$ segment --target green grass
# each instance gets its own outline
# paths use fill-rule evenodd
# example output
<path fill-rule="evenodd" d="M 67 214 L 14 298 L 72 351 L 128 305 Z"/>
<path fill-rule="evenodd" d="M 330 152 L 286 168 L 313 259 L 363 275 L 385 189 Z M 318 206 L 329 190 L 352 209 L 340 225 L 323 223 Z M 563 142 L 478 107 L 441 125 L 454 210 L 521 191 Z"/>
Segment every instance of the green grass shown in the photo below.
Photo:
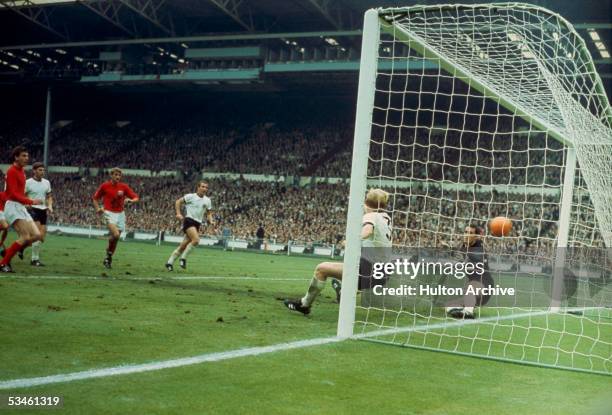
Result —
<path fill-rule="evenodd" d="M 416 323 L 421 329 L 407 332 L 378 335 L 376 340 L 400 345 L 436 349 L 493 358 L 597 372 L 610 373 L 612 366 L 610 361 L 612 338 L 612 324 L 608 319 L 598 323 L 598 318 L 593 316 L 585 317 L 568 314 L 552 314 L 524 317 L 514 317 L 517 313 L 523 316 L 526 310 L 483 308 L 480 313 L 481 318 L 472 324 L 458 327 L 452 326 L 434 329 L 427 329 L 427 325 L 440 325 L 448 321 L 441 315 L 434 315 L 429 318 L 417 318 Z M 384 311 L 370 310 L 366 320 L 357 323 L 355 330 L 361 333 L 383 328 L 402 327 L 410 327 L 415 324 L 414 315 L 405 311 Z"/>
<path fill-rule="evenodd" d="M 168 359 L 304 339 L 334 336 L 338 307 L 328 287 L 308 318 L 287 311 L 279 300 L 302 295 L 318 259 L 204 249 L 192 252 L 188 270 L 168 274 L 162 267 L 173 246 L 158 247 L 143 243 L 121 243 L 111 273 L 101 267 L 105 241 L 55 236 L 45 243 L 42 256 L 47 268 L 34 269 L 15 258 L 16 277 L 0 278 L 0 381 Z M 71 382 L 10 391 L 21 394 L 58 394 L 65 397 L 64 407 L 56 412 L 73 414 L 238 413 L 417 413 L 421 414 L 488 413 L 590 413 L 611 402 L 604 400 L 612 387 L 612 377 L 541 368 L 357 341 L 346 342 L 145 373 Z M 411 333 L 412 340 L 434 346 L 439 339 L 452 340 L 438 334 Z M 456 329 L 445 329 L 449 337 L 456 330 L 469 337 L 476 327 Z M 214 279 L 170 279 L 168 275 L 219 277 Z M 515 341 L 525 341 L 530 334 L 514 330 Z M 491 336 L 480 326 L 478 338 Z"/>

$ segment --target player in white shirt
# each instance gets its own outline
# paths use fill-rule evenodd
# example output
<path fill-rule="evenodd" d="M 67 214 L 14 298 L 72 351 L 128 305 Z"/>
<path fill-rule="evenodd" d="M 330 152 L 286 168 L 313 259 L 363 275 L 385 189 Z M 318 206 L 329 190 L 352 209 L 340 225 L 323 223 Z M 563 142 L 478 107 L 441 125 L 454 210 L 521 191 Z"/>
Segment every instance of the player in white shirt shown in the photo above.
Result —
<path fill-rule="evenodd" d="M 38 161 L 32 165 L 32 170 L 33 176 L 26 180 L 25 193 L 28 198 L 41 200 L 43 203 L 27 208 L 41 235 L 40 239 L 32 244 L 32 248 L 31 265 L 36 266 L 45 266 L 40 260 L 40 254 L 41 246 L 45 239 L 47 228 L 48 213 L 53 213 L 53 199 L 50 181 L 44 178 L 45 172 L 44 164 Z M 23 251 L 20 251 L 18 256 L 23 259 Z"/>
<path fill-rule="evenodd" d="M 197 186 L 196 192 L 188 194 L 176 200 L 175 205 L 176 218 L 183 221 L 183 231 L 185 235 L 183 240 L 180 244 L 172 253 L 165 265 L 168 271 L 172 271 L 175 260 L 180 256 L 180 263 L 181 268 L 185 269 L 187 256 L 193 248 L 199 244 L 199 231 L 205 216 L 209 224 L 214 225 L 212 213 L 212 204 L 210 198 L 206 196 L 208 189 L 208 185 L 205 181 L 200 181 Z M 182 206 L 185 205 L 186 214 L 182 215 Z"/>
<path fill-rule="evenodd" d="M 381 189 L 370 189 L 366 196 L 364 208 L 365 212 L 362 219 L 362 229 L 361 233 L 362 247 L 367 248 L 387 248 L 392 247 L 390 218 L 384 210 L 388 202 L 389 194 Z M 327 279 L 331 277 L 333 286 L 336 291 L 338 300 L 340 292 L 340 283 L 336 280 L 341 280 L 343 272 L 343 262 L 324 262 L 317 265 L 305 296 L 296 300 L 285 299 L 284 305 L 291 310 L 300 312 L 305 315 L 309 314 L 313 302 L 325 286 Z M 372 282 L 371 278 L 372 272 L 372 265 L 367 259 L 362 257 L 360 262 L 359 277 L 359 289 L 368 288 Z"/>

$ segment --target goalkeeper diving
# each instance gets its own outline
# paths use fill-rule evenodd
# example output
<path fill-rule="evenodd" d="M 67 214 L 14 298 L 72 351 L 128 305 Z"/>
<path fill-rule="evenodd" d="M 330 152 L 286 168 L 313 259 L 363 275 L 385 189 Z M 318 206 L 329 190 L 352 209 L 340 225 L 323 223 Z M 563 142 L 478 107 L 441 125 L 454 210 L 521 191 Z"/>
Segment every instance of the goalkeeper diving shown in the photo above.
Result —
<path fill-rule="evenodd" d="M 392 246 L 391 239 L 391 219 L 385 211 L 389 198 L 389 194 L 383 190 L 377 188 L 369 190 L 366 196 L 362 221 L 361 239 L 363 248 L 388 248 Z M 288 309 L 308 315 L 315 299 L 324 288 L 328 279 L 331 279 L 339 301 L 340 289 L 340 281 L 343 276 L 343 262 L 322 262 L 316 266 L 313 277 L 305 294 L 301 299 L 293 300 L 287 299 L 283 302 Z M 359 277 L 359 289 L 371 288 L 371 284 L 384 284 L 384 279 L 373 282 L 372 275 L 372 262 L 366 258 L 362 256 L 360 260 Z"/>
<path fill-rule="evenodd" d="M 482 263 L 484 266 L 484 271 L 481 275 L 475 274 L 469 274 L 466 283 L 466 288 L 469 284 L 477 292 L 484 288 L 489 288 L 494 286 L 494 281 L 489 271 L 488 260 L 482 242 L 483 228 L 474 224 L 470 224 L 465 227 L 463 238 L 463 245 L 459 248 L 463 261 L 471 263 Z M 466 294 L 461 298 L 452 302 L 447 305 L 446 310 L 447 315 L 454 318 L 463 319 L 473 319 L 475 308 L 486 304 L 491 298 L 491 294 Z"/>

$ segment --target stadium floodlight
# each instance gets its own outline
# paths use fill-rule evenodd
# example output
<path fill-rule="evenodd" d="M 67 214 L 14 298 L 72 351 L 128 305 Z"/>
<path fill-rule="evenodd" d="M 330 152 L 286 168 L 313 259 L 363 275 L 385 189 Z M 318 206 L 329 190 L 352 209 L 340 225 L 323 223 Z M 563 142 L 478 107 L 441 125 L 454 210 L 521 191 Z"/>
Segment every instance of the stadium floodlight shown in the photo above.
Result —
<path fill-rule="evenodd" d="M 611 260 L 612 236 L 612 109 L 585 42 L 566 19 L 546 9 L 522 3 L 497 3 L 493 4 L 420 6 L 369 10 L 365 14 L 347 224 L 343 284 L 338 327 L 339 337 L 359 337 L 394 344 L 531 364 L 610 374 L 612 370 Z M 466 224 L 477 223 L 484 227 L 489 219 L 501 215 L 513 220 L 513 233 L 505 238 L 483 237 L 488 254 L 505 255 L 494 272 L 496 280 L 521 292 L 531 301 L 477 308 L 473 322 L 451 320 L 434 300 L 414 302 L 384 298 L 371 302 L 371 295 L 357 295 L 357 277 L 361 252 L 360 232 L 363 201 L 367 186 L 382 187 L 391 194 L 387 211 L 392 219 L 394 249 L 427 249 L 461 242 Z M 572 274 L 572 295 L 568 295 L 567 273 Z M 539 297 L 549 287 L 548 304 Z"/>
<path fill-rule="evenodd" d="M 588 31 L 590 36 L 593 41 L 600 41 L 601 39 L 597 31 L 593 29 L 589 29 L 589 31 Z"/>

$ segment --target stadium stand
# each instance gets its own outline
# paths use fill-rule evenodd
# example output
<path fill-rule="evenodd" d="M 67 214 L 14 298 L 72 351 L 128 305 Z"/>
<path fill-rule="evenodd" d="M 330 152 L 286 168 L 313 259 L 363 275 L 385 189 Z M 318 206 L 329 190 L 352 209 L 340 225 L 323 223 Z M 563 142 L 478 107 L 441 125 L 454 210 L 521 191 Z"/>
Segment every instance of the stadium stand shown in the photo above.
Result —
<path fill-rule="evenodd" d="M 234 180 L 222 179 L 208 179 L 217 225 L 203 229 L 204 234 L 221 237 L 224 228 L 229 228 L 233 237 L 245 239 L 255 238 L 259 222 L 265 224 L 267 240 L 283 243 L 290 241 L 312 244 L 339 244 L 344 238 L 348 184 L 315 183 L 302 187 L 276 182 L 257 182 L 238 178 Z M 450 234 L 471 217 L 482 218 L 483 224 L 492 216 L 524 217 L 521 227 L 517 230 L 519 238 L 495 242 L 490 248 L 507 252 L 517 251 L 534 256 L 552 248 L 558 214 L 555 197 L 541 194 L 526 195 L 494 192 L 493 204 L 488 193 L 483 193 L 480 201 L 474 198 L 478 193 L 463 191 L 445 192 L 439 188 L 414 186 L 403 195 L 393 200 L 395 211 L 405 211 L 404 215 L 396 215 L 393 240 L 406 245 L 415 245 L 420 241 L 434 247 L 445 241 L 436 239 L 436 235 Z M 152 177 L 126 176 L 125 180 L 141 197 L 141 203 L 128 209 L 127 221 L 129 230 L 180 234 L 180 224 L 174 216 L 174 201 L 184 194 L 193 192 L 196 181 L 187 181 L 173 177 Z M 108 178 L 68 173 L 55 173 L 48 175 L 54 187 L 56 209 L 51 222 L 64 225 L 102 226 L 91 205 L 91 197 L 99 184 Z M 445 203 L 435 202 L 439 200 L 444 192 Z M 413 231 L 425 228 L 432 232 Z M 426 223 L 422 228 L 419 221 Z"/>

